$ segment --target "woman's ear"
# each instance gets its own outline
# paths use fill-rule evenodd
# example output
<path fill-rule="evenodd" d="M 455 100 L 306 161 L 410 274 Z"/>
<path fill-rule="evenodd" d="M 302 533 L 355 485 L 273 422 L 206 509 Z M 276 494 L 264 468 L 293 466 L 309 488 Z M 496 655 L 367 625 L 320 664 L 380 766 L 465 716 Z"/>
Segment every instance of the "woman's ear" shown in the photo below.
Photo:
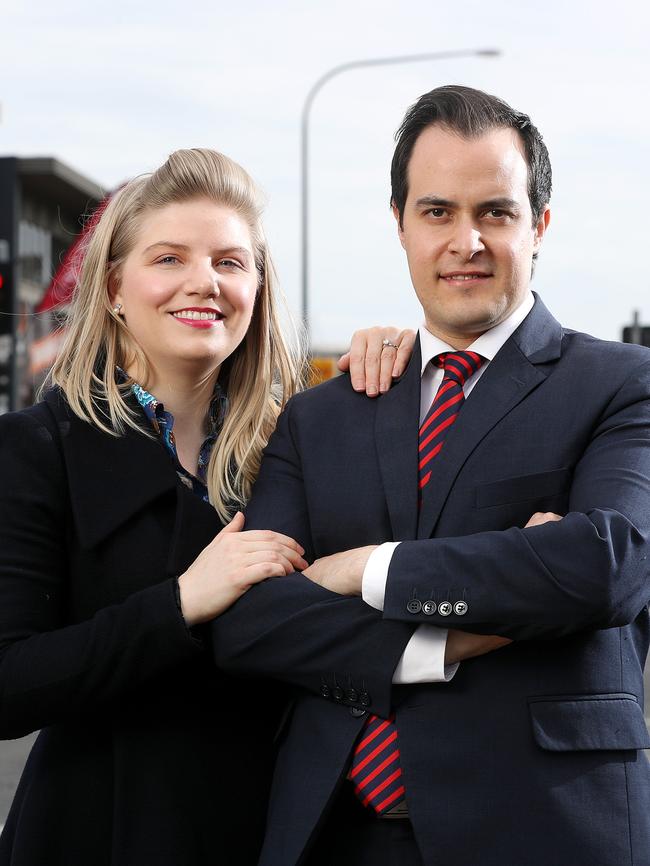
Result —
<path fill-rule="evenodd" d="M 117 270 L 109 262 L 108 269 L 107 286 L 109 301 L 114 313 L 117 315 L 123 314 L 123 300 L 120 291 L 120 283 Z"/>

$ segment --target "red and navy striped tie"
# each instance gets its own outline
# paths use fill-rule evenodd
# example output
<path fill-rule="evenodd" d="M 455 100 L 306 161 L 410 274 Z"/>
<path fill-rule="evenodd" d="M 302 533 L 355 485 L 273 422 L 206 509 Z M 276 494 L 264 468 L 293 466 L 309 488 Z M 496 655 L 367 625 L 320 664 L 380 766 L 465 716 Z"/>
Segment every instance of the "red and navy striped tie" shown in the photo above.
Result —
<path fill-rule="evenodd" d="M 456 419 L 464 402 L 463 385 L 483 364 L 484 358 L 475 352 L 460 351 L 441 354 L 431 362 L 444 369 L 443 379 L 419 430 L 419 499 L 421 504 L 422 494 L 432 475 L 432 462 L 442 449 L 446 435 Z"/>
<path fill-rule="evenodd" d="M 366 721 L 359 741 L 354 750 L 351 769 L 349 776 L 353 783 L 355 792 L 365 806 L 370 806 L 379 815 L 392 809 L 405 798 L 405 787 L 403 783 L 397 730 L 393 715 L 386 721 L 373 714 Z M 473 352 L 464 351 L 440 354 L 433 362 L 444 370 L 443 380 L 419 430 L 419 499 L 432 474 L 431 462 L 440 452 L 447 432 L 454 422 L 464 402 L 463 385 L 482 365 L 484 358 Z"/>
<path fill-rule="evenodd" d="M 349 777 L 353 783 L 355 792 L 364 806 L 371 806 L 378 815 L 391 809 L 404 799 L 405 789 L 401 779 L 402 773 L 399 759 L 398 736 L 393 716 L 386 721 L 373 714 L 367 720 L 358 743 L 355 748 Z"/>

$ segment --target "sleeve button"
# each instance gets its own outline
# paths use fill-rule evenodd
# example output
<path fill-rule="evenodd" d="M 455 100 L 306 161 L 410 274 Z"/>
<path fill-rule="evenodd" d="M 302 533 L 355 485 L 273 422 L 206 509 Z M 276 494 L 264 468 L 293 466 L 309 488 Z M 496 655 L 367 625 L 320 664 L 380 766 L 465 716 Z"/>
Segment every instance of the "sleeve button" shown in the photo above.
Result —
<path fill-rule="evenodd" d="M 420 612 L 422 608 L 421 602 L 417 599 L 411 599 L 407 605 L 407 611 L 412 614 L 416 614 Z"/>
<path fill-rule="evenodd" d="M 437 607 L 436 603 L 432 600 L 428 600 L 423 603 L 422 607 L 422 611 L 425 615 L 430 616 L 436 613 Z"/>
<path fill-rule="evenodd" d="M 452 604 L 446 600 L 445 602 L 441 602 L 438 606 L 438 611 L 440 615 L 446 617 L 450 615 L 452 611 Z"/>
<path fill-rule="evenodd" d="M 464 601 L 457 601 L 454 605 L 454 613 L 459 616 L 462 616 L 466 614 L 468 610 L 468 604 Z"/>

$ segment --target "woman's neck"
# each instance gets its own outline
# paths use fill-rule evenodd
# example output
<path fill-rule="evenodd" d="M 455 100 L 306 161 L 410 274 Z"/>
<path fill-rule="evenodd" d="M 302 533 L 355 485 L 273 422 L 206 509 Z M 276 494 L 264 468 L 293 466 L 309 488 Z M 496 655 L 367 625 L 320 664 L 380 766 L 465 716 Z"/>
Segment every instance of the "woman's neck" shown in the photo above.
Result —
<path fill-rule="evenodd" d="M 200 449 L 206 435 L 206 420 L 219 370 L 212 371 L 209 375 L 201 377 L 196 375 L 184 376 L 180 370 L 176 370 L 173 375 L 166 375 L 154 370 L 143 384 L 135 372 L 129 369 L 129 374 L 134 380 L 139 382 L 173 415 L 174 421 L 173 429 L 176 448 L 181 465 L 191 473 L 196 474 Z"/>

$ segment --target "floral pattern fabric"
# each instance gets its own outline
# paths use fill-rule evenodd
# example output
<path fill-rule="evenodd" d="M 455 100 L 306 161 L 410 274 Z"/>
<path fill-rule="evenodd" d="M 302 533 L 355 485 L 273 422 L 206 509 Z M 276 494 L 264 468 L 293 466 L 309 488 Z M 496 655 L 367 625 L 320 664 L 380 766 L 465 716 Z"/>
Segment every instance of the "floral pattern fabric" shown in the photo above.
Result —
<path fill-rule="evenodd" d="M 137 383 L 132 383 L 131 390 L 155 432 L 172 458 L 179 480 L 205 501 L 209 501 L 206 479 L 207 468 L 211 453 L 223 423 L 227 409 L 227 398 L 217 382 L 206 421 L 207 433 L 200 450 L 196 476 L 181 465 L 178 457 L 173 430 L 174 422 L 173 415 L 165 409 L 163 404 Z"/>

